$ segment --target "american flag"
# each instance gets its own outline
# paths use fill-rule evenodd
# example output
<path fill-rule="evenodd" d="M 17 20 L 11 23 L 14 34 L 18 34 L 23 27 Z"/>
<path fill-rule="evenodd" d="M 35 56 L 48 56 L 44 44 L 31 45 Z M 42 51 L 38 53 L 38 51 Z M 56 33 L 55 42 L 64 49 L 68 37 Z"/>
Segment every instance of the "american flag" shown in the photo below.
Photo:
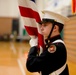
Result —
<path fill-rule="evenodd" d="M 24 22 L 24 26 L 27 32 L 31 38 L 35 37 L 36 35 L 38 38 L 38 47 L 39 49 L 43 49 L 44 45 L 44 40 L 42 35 L 41 32 L 39 25 L 39 23 L 41 20 L 36 6 L 35 1 L 36 0 L 18 0 L 19 8 L 20 14 Z"/>

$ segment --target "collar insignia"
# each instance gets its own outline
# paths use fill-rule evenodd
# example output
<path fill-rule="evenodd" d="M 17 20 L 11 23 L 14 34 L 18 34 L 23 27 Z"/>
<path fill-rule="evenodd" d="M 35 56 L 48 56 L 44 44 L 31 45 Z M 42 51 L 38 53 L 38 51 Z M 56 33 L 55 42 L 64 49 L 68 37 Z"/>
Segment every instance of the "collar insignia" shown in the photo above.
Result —
<path fill-rule="evenodd" d="M 53 53 L 56 51 L 56 46 L 55 45 L 51 45 L 48 49 L 48 52 Z"/>

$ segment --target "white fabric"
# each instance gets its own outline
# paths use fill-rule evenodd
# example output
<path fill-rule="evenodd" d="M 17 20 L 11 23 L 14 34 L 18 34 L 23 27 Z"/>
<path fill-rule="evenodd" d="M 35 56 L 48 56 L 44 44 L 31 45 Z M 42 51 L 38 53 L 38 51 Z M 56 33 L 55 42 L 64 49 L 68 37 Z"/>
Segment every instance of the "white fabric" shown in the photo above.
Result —
<path fill-rule="evenodd" d="M 57 40 L 51 43 L 55 43 L 60 42 L 64 44 L 65 46 L 65 43 L 60 39 Z"/>
<path fill-rule="evenodd" d="M 50 75 L 58 75 L 63 72 L 63 71 L 66 67 L 66 62 L 62 67 L 55 71 L 49 74 Z M 42 75 L 41 71 L 40 70 L 40 75 Z"/>
<path fill-rule="evenodd" d="M 18 0 L 18 2 L 19 6 L 28 7 L 26 8 L 31 8 L 35 11 L 37 11 L 37 9 L 36 5 L 33 1 L 27 0 Z"/>
<path fill-rule="evenodd" d="M 35 38 L 31 38 L 31 41 L 30 39 L 29 43 L 31 47 L 39 45 L 38 44 L 38 38 L 36 36 Z"/>
<path fill-rule="evenodd" d="M 55 19 L 54 20 L 63 24 L 66 23 L 64 22 L 70 19 L 58 13 L 52 11 L 46 10 L 41 11 L 44 13 L 43 18 L 51 19 Z"/>
<path fill-rule="evenodd" d="M 40 55 L 43 51 L 43 49 L 40 45 L 40 48 L 39 57 Z"/>
<path fill-rule="evenodd" d="M 62 73 L 66 66 L 66 62 L 62 67 L 48 75 L 60 75 L 58 74 Z"/>

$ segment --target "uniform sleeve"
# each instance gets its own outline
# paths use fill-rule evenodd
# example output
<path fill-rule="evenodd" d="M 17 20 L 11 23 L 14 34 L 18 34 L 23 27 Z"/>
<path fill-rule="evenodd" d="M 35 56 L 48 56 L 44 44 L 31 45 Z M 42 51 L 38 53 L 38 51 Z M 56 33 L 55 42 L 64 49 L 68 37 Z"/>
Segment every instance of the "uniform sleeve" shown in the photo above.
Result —
<path fill-rule="evenodd" d="M 37 47 L 34 46 L 33 48 L 32 46 L 29 52 L 26 64 L 26 66 L 28 70 L 28 71 L 32 72 L 36 72 L 41 71 L 44 66 L 44 62 L 48 60 L 47 59 L 48 52 L 46 52 L 42 54 L 39 56 L 37 56 Z"/>

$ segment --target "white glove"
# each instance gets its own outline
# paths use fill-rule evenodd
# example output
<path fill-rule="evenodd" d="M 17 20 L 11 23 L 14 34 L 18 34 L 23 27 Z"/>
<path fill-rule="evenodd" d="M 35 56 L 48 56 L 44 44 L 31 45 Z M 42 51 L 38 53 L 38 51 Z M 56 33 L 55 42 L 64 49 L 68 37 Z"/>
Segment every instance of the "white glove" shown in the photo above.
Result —
<path fill-rule="evenodd" d="M 31 47 L 39 45 L 38 44 L 38 38 L 36 36 L 35 38 L 31 38 L 31 41 L 30 39 L 29 43 Z"/>

